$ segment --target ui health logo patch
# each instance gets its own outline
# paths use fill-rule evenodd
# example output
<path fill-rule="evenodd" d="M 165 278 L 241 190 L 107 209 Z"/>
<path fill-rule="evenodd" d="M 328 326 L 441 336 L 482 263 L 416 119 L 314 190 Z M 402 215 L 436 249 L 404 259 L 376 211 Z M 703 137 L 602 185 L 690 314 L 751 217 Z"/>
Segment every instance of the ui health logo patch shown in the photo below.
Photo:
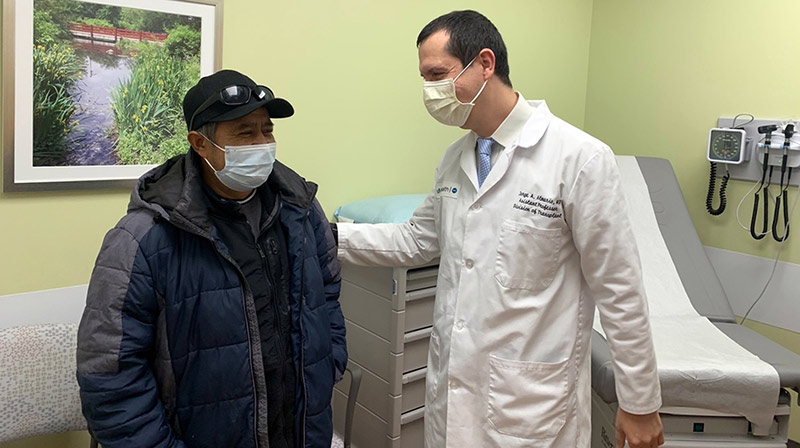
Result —
<path fill-rule="evenodd" d="M 458 184 L 446 183 L 448 184 L 438 184 L 434 190 L 436 197 L 442 197 L 457 198 L 460 190 L 460 185 Z"/>

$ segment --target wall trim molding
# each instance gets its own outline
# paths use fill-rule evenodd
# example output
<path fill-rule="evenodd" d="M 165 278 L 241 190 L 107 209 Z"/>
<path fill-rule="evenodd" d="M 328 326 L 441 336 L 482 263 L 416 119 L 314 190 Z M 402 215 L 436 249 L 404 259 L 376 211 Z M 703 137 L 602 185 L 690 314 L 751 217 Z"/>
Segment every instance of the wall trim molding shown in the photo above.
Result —
<path fill-rule="evenodd" d="M 21 326 L 54 323 L 79 323 L 85 306 L 88 286 L 88 284 L 0 296 L 0 329 Z"/>
<path fill-rule="evenodd" d="M 758 296 L 770 275 L 774 259 L 766 258 L 723 249 L 705 246 L 706 251 L 717 274 L 735 314 L 741 318 Z M 754 320 L 769 325 L 794 332 L 800 333 L 800 265 L 779 260 L 774 276 L 762 298 L 749 315 L 748 320 Z"/>

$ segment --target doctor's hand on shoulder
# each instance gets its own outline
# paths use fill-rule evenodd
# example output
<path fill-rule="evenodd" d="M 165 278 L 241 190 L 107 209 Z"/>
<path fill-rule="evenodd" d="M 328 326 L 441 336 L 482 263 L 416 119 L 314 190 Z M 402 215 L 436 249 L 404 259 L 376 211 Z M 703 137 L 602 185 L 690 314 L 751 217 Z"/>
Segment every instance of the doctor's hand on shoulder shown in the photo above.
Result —
<path fill-rule="evenodd" d="M 626 440 L 630 448 L 655 448 L 665 443 L 662 423 L 657 411 L 649 414 L 640 415 L 628 413 L 620 408 L 618 410 L 616 422 L 616 442 L 618 448 L 624 448 Z"/>

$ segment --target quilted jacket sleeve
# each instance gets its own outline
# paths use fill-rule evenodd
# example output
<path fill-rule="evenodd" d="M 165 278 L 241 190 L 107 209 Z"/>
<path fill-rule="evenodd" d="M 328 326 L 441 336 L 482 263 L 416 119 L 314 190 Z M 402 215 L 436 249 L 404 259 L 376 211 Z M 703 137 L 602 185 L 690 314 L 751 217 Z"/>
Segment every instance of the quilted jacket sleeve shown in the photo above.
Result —
<path fill-rule="evenodd" d="M 137 233 L 145 233 L 146 229 L 133 227 L 116 226 L 107 234 L 97 259 L 88 290 L 87 302 L 78 332 L 77 374 L 83 411 L 91 433 L 104 448 L 137 447 L 181 448 L 185 446 L 176 436 L 169 424 L 164 406 L 159 398 L 156 380 L 148 361 L 154 350 L 154 340 L 158 306 L 152 276 Z"/>
<path fill-rule="evenodd" d="M 341 380 L 347 365 L 346 333 L 344 319 L 339 300 L 341 285 L 341 267 L 337 257 L 337 247 L 329 224 L 319 203 L 315 200 L 313 208 L 313 223 L 317 246 L 317 254 L 322 272 L 325 291 L 326 303 L 328 310 L 333 351 L 337 374 L 336 381 Z"/>

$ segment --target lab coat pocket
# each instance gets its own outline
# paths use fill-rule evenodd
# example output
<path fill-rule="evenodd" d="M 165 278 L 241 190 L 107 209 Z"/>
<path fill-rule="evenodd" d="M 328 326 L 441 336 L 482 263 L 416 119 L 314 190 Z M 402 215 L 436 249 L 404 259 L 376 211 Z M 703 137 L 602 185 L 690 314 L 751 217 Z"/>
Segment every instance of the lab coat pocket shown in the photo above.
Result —
<path fill-rule="evenodd" d="M 496 264 L 496 279 L 500 285 L 508 289 L 523 289 L 538 292 L 548 287 L 552 281 L 556 272 L 559 253 L 563 238 L 562 229 L 542 229 L 526 224 L 506 219 L 501 226 L 498 244 Z"/>
<path fill-rule="evenodd" d="M 489 365 L 488 406 L 488 418 L 495 430 L 504 435 L 525 439 L 547 439 L 555 437 L 566 423 L 568 396 L 568 360 L 556 363 L 543 363 L 506 360 L 490 354 Z"/>

